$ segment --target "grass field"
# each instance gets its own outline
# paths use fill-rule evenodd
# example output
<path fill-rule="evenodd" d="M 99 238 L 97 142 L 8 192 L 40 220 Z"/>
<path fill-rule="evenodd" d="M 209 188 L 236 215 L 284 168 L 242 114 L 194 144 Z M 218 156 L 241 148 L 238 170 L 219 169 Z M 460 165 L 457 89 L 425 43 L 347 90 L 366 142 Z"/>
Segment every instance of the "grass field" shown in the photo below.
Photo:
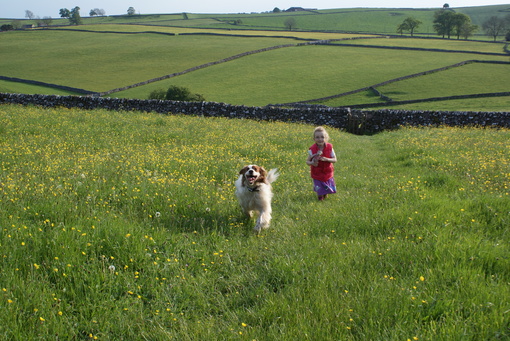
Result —
<path fill-rule="evenodd" d="M 104 17 L 83 17 L 83 24 L 132 24 L 191 27 L 228 29 L 234 30 L 241 29 L 261 29 L 284 30 L 284 20 L 290 16 L 296 17 L 297 30 L 316 30 L 362 32 L 389 34 L 395 34 L 397 26 L 407 17 L 411 16 L 423 22 L 416 33 L 427 35 L 435 34 L 432 28 L 433 13 L 440 8 L 435 7 L 419 9 L 405 8 L 347 8 L 320 10 L 312 12 L 270 13 L 203 14 L 187 13 L 187 20 L 182 13 L 162 14 L 149 14 L 130 16 L 112 13 Z M 454 11 L 469 15 L 473 23 L 481 27 L 484 21 L 493 15 L 497 16 L 508 12 L 510 8 L 509 4 L 501 5 L 465 7 L 451 7 Z M 69 20 L 55 18 L 53 24 L 67 25 Z M 0 24 L 10 23 L 13 19 L 0 19 Z M 22 20 L 23 23 L 32 23 L 32 20 Z M 240 24 L 234 25 L 233 21 L 241 20 Z M 478 37 L 483 37 L 483 32 L 477 32 Z M 57 9 L 54 16 L 57 17 Z"/>
<path fill-rule="evenodd" d="M 372 85 L 391 79 L 438 68 L 479 57 L 471 54 L 410 51 L 372 49 L 351 47 L 317 46 L 300 47 L 280 49 L 250 56 L 227 63 L 204 69 L 175 78 L 113 94 L 112 97 L 146 98 L 152 90 L 177 85 L 184 86 L 204 95 L 207 100 L 237 104 L 261 105 L 309 100 L 342 93 Z M 492 73 L 490 68 L 471 68 L 478 73 L 472 74 L 475 81 L 468 83 L 474 93 L 497 92 L 507 88 L 505 78 L 495 76 L 508 69 L 508 65 L 502 65 L 497 73 Z M 366 98 L 361 102 L 357 102 L 348 97 L 325 103 L 331 105 L 343 105 L 369 103 L 379 99 Z M 443 88 L 459 88 L 459 78 L 443 77 Z M 496 99 L 494 105 L 500 107 L 508 107 L 508 99 Z M 503 57 L 483 56 L 488 60 L 497 60 Z M 287 61 L 285 67 L 275 61 Z M 431 93 L 436 90 L 437 85 L 430 88 Z M 421 78 L 417 78 L 416 83 L 420 84 Z M 416 98 L 414 93 L 407 98 Z M 382 67 L 378 60 L 384 60 Z M 209 84 L 222 84 L 215 87 Z"/>
<path fill-rule="evenodd" d="M 128 35 L 57 31 L 37 31 L 23 32 L 11 32 L 2 39 L 5 47 L 0 53 L 2 60 L 2 75 L 36 80 L 75 87 L 93 91 L 104 91 L 180 71 L 202 64 L 214 61 L 247 51 L 286 43 L 286 39 L 266 38 L 253 38 L 247 39 L 231 37 L 231 39 L 211 36 L 205 37 L 194 37 L 166 36 L 155 34 Z M 38 58 L 33 58 L 33 51 L 37 51 Z M 39 67 L 44 60 L 46 62 L 44 68 Z M 26 44 L 18 44 L 21 39 Z M 295 41 L 289 39 L 287 43 Z"/>
<path fill-rule="evenodd" d="M 510 276 L 509 241 L 510 130 L 470 128 L 403 129 L 371 136 L 355 136 L 329 128 L 339 160 L 335 167 L 338 193 L 319 203 L 313 194 L 305 160 L 313 127 L 307 125 L 162 115 L 146 113 L 71 110 L 1 105 L 0 120 L 0 338 L 14 340 L 56 339 L 197 340 L 502 340 L 510 338 Z M 252 234 L 253 221 L 244 220 L 235 200 L 233 184 L 239 168 L 249 162 L 279 168 L 282 175 L 275 184 L 273 227 L 259 235 Z"/>
<path fill-rule="evenodd" d="M 393 34 L 396 27 L 406 16 L 414 16 L 423 21 L 423 29 L 431 26 L 431 17 L 436 9 L 356 9 L 323 10 L 315 12 L 245 14 L 188 14 L 186 19 L 182 13 L 84 18 L 85 25 L 2 33 L 0 60 L 1 75 L 44 82 L 98 92 L 104 92 L 133 85 L 247 52 L 285 44 L 297 45 L 312 40 L 344 39 L 329 46 L 320 45 L 292 47 L 250 55 L 172 78 L 114 93 L 109 96 L 146 99 L 152 91 L 175 85 L 186 86 L 191 92 L 201 94 L 209 101 L 256 106 L 314 100 L 357 90 L 400 77 L 447 66 L 467 60 L 497 61 L 509 63 L 504 42 L 396 37 L 389 39 L 368 39 L 383 34 Z M 399 100 L 415 100 L 452 94 L 461 95 L 508 91 L 506 84 L 508 65 L 478 64 L 390 85 L 387 91 Z M 432 102 L 407 105 L 408 109 L 495 111 L 508 111 L 508 96 L 458 102 Z M 319 103 L 334 106 L 345 106 L 367 104 L 382 101 L 369 92 L 364 92 Z M 488 16 L 506 13 L 508 5 L 456 8 L 458 12 L 468 11 L 474 22 L 483 22 Z M 35 87 L 1 80 L 0 91 L 30 93 L 63 94 L 61 89 Z M 282 22 L 290 16 L 296 17 L 298 30 L 284 31 Z M 61 18 L 54 23 L 66 24 Z M 231 23 L 241 19 L 237 26 Z M 368 38 L 364 39 L 346 40 L 350 38 Z"/>

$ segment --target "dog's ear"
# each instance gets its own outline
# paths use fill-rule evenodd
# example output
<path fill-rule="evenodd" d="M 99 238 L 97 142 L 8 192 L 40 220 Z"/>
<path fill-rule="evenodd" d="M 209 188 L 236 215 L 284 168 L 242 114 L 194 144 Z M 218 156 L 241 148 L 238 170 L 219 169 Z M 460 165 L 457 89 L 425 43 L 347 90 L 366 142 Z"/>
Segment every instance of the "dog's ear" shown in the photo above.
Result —
<path fill-rule="evenodd" d="M 262 182 L 266 182 L 267 183 L 266 179 L 267 175 L 267 171 L 262 167 L 259 167 L 259 171 L 260 175 L 258 181 Z"/>
<path fill-rule="evenodd" d="M 248 170 L 248 166 L 245 166 L 245 167 L 241 169 L 239 173 L 240 175 L 244 175 Z"/>
<path fill-rule="evenodd" d="M 262 167 L 260 167 L 260 174 L 265 177 L 267 176 L 267 171 Z"/>

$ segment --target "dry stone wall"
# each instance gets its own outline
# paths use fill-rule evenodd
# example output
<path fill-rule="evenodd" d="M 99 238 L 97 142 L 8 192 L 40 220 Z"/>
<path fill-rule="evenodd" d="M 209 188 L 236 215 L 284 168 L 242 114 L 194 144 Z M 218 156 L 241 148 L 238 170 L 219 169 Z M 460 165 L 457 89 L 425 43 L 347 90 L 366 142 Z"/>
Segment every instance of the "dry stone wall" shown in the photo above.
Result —
<path fill-rule="evenodd" d="M 81 96 L 30 95 L 24 94 L 0 93 L 0 104 L 7 103 L 48 107 L 59 107 L 89 109 L 103 109 L 119 111 L 137 111 L 170 114 L 196 115 L 201 116 L 291 122 L 300 122 L 313 125 L 325 125 L 341 129 L 357 134 L 370 134 L 393 129 L 403 126 L 437 126 L 441 125 L 456 126 L 510 127 L 510 112 L 455 112 L 384 110 L 365 111 L 347 108 L 303 105 L 291 108 L 271 106 L 260 107 L 238 106 L 213 102 L 189 102 L 109 98 Z"/>

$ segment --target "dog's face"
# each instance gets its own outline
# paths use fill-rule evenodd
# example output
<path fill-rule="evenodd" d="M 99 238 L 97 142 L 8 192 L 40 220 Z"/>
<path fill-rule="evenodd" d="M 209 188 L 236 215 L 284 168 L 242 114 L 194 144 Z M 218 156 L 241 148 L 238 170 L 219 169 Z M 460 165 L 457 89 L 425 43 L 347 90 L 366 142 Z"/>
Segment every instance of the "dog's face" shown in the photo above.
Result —
<path fill-rule="evenodd" d="M 260 182 L 264 182 L 267 175 L 267 174 L 266 170 L 262 167 L 255 165 L 249 165 L 242 168 L 239 174 L 243 176 L 243 185 L 246 184 L 252 187 L 255 183 Z"/>

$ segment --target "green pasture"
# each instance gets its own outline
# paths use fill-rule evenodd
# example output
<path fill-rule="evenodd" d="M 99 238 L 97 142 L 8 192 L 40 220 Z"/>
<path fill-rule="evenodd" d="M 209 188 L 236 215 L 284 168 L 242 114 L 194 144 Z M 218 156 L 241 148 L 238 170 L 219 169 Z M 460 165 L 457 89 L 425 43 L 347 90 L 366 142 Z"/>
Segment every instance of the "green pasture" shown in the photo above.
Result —
<path fill-rule="evenodd" d="M 395 34 L 398 26 L 406 17 L 413 17 L 423 22 L 415 33 L 419 35 L 437 35 L 433 29 L 433 15 L 440 7 L 424 9 L 400 8 L 356 8 L 323 10 L 312 12 L 275 13 L 231 15 L 227 17 L 214 16 L 220 20 L 242 20 L 241 25 L 229 25 L 232 27 L 278 29 L 283 29 L 285 20 L 290 16 L 295 17 L 297 30 L 311 30 L 344 31 L 370 33 Z M 510 11 L 510 5 L 496 5 L 492 6 L 486 6 L 451 8 L 457 12 L 469 15 L 473 23 L 481 27 L 484 21 L 493 15 L 502 16 Z M 475 35 L 483 37 L 483 31 L 478 31 Z"/>
<path fill-rule="evenodd" d="M 70 26 L 59 28 L 59 30 L 65 29 L 70 31 L 79 30 L 90 32 L 133 33 L 155 32 L 172 34 L 176 35 L 189 33 L 209 35 L 208 34 L 222 35 L 226 37 L 235 35 L 248 37 L 259 36 L 278 38 L 299 39 L 295 41 L 298 43 L 309 40 L 346 39 L 364 37 L 375 37 L 372 35 L 350 33 L 311 32 L 293 31 L 284 31 L 286 32 L 276 31 L 248 30 L 227 31 L 223 29 L 208 29 L 192 27 L 174 27 L 162 26 L 140 25 L 130 25 L 105 24 L 101 25 L 90 25 L 78 27 Z"/>
<path fill-rule="evenodd" d="M 436 35 L 432 28 L 433 13 L 441 7 L 421 9 L 403 8 L 346 8 L 322 10 L 310 12 L 274 13 L 215 13 L 205 14 L 187 13 L 188 19 L 185 19 L 182 13 L 156 14 L 147 14 L 128 16 L 121 13 L 112 13 L 102 17 L 86 17 L 82 10 L 82 20 L 85 25 L 94 24 L 136 24 L 166 26 L 199 27 L 203 28 L 208 27 L 234 30 L 239 29 L 261 29 L 284 30 L 284 21 L 289 17 L 295 17 L 298 30 L 314 30 L 361 32 L 389 34 L 395 34 L 397 26 L 407 17 L 412 16 L 424 23 L 417 29 L 416 34 Z M 473 23 L 481 27 L 484 21 L 493 15 L 501 16 L 510 11 L 510 5 L 491 5 L 493 6 L 451 7 L 454 11 L 469 15 Z M 53 25 L 67 25 L 69 20 L 59 18 L 57 9 L 55 9 Z M 0 23 L 10 23 L 13 19 L 0 19 Z M 20 19 L 24 23 L 35 23 L 35 21 L 24 19 Z M 232 24 L 237 20 L 241 20 L 241 24 Z M 483 32 L 479 31 L 476 36 L 483 36 Z M 268 12 L 273 10 L 268 8 Z"/>
<path fill-rule="evenodd" d="M 445 111 L 470 111 L 475 112 L 498 111 L 507 112 L 510 105 L 509 100 L 503 97 L 499 98 L 489 97 L 484 98 L 448 100 L 433 102 L 424 102 L 399 105 L 390 105 L 378 107 L 375 109 L 388 109 L 411 110 L 428 111 L 432 110 Z"/>
<path fill-rule="evenodd" d="M 479 93 L 484 89 L 488 92 L 505 92 L 510 91 L 506 77 L 498 77 L 494 78 L 493 75 L 498 74 L 502 75 L 508 72 L 508 65 L 474 63 L 440 72 L 431 74 L 417 78 L 402 81 L 376 88 L 384 94 L 398 101 L 410 98 L 418 99 L 435 97 L 454 96 L 470 93 L 474 94 Z M 452 79 L 458 80 L 462 79 L 462 82 L 451 82 Z M 507 98 L 507 105 L 510 105 L 510 99 Z"/>
<path fill-rule="evenodd" d="M 102 92 L 131 85 L 246 52 L 283 44 L 299 44 L 311 40 L 358 38 L 372 38 L 377 36 L 357 33 L 341 34 L 335 25 L 350 26 L 349 32 L 362 31 L 384 33 L 383 27 L 412 14 L 424 20 L 423 16 L 432 15 L 434 9 L 366 9 L 358 8 L 299 13 L 220 14 L 214 16 L 203 14 L 188 14 L 189 20 L 185 20 L 182 13 L 84 18 L 86 25 L 53 29 L 4 32 L 1 36 L 0 65 L 1 75 L 74 87 L 91 91 Z M 175 85 L 187 86 L 192 92 L 202 94 L 207 101 L 260 106 L 270 104 L 314 100 L 355 90 L 399 77 L 430 70 L 473 59 L 508 61 L 504 53 L 505 44 L 470 40 L 401 38 L 390 38 L 342 40 L 329 46 L 303 46 L 280 49 L 248 56 L 166 80 L 112 94 L 112 97 L 147 98 L 151 91 Z M 427 95 L 454 93 L 467 94 L 508 91 L 503 83 L 509 67 L 490 68 L 485 64 L 474 68 L 463 68 L 464 72 L 451 72 L 429 78 L 421 77 L 409 81 L 413 87 L 395 91 L 402 100 L 422 98 Z M 336 106 L 380 102 L 371 92 L 362 92 L 320 103 Z M 296 31 L 270 30 L 256 30 L 255 27 L 270 27 L 274 21 L 283 20 L 291 16 L 310 26 Z M 482 99 L 468 102 L 477 111 L 508 110 L 508 98 L 500 97 L 486 101 Z M 2 81 L 0 90 L 9 92 L 63 94 L 59 91 Z M 391 48 L 395 47 L 465 51 L 460 53 L 397 50 L 362 47 L 358 45 L 372 45 Z M 478 8 L 482 16 L 505 12 L 505 5 Z M 227 30 L 213 25 L 193 25 L 191 21 L 211 21 L 236 28 Z M 431 103 L 428 109 L 451 107 L 450 103 Z M 502 56 L 488 56 L 470 52 L 502 53 Z M 183 33 L 211 33 L 216 35 L 198 35 L 188 36 Z M 243 20 L 240 25 L 228 24 L 237 19 Z M 365 31 L 357 28 L 357 24 L 365 24 Z M 340 43 L 347 43 L 352 46 L 334 46 Z M 465 70 L 475 70 L 468 76 Z M 477 11 L 469 9 L 473 15 Z"/>
<path fill-rule="evenodd" d="M 502 17 L 509 13 L 510 13 L 510 4 L 501 4 L 503 5 L 485 6 L 477 6 L 460 8 L 456 9 L 459 12 L 468 15 L 472 20 L 473 24 L 478 25 L 480 28 L 486 20 L 493 16 L 497 16 Z"/>
<path fill-rule="evenodd" d="M 343 11 L 324 13 L 299 13 L 292 15 L 296 23 L 296 29 L 301 30 L 344 31 L 370 33 L 395 34 L 398 26 L 407 16 L 413 16 L 425 23 L 432 22 L 434 10 L 427 11 L 411 10 L 399 10 L 389 9 L 385 10 L 375 9 L 358 9 L 360 10 Z M 284 22 L 289 18 L 289 14 L 286 13 L 282 14 L 275 14 L 263 16 L 257 16 L 241 18 L 243 26 L 250 27 L 264 27 L 268 29 L 276 29 L 285 27 Z M 427 27 L 419 32 L 429 33 Z"/>
<path fill-rule="evenodd" d="M 282 44 L 295 43 L 294 39 L 268 38 L 243 38 L 206 36 L 166 36 L 155 34 L 126 35 L 122 34 L 55 31 L 19 31 L 2 35 L 3 48 L 0 52 L 0 68 L 4 76 L 16 77 L 75 87 L 93 91 L 104 91 L 132 84 L 168 74 L 182 71 L 195 66 L 229 57 L 243 52 Z M 24 43 L 20 44 L 21 39 Z"/>
<path fill-rule="evenodd" d="M 505 340 L 510 338 L 510 259 L 509 238 L 510 154 L 508 129 L 444 128 L 402 129 L 370 136 L 356 136 L 328 128 L 338 159 L 334 169 L 338 192 L 320 203 L 313 192 L 305 160 L 314 127 L 309 125 L 139 113 L 0 105 L 0 125 L 0 338 L 7 340 L 75 339 L 128 340 Z M 281 176 L 274 184 L 273 225 L 258 236 L 252 232 L 254 222 L 243 217 L 234 196 L 234 182 L 240 168 L 249 162 L 280 170 Z"/>
<path fill-rule="evenodd" d="M 434 39 L 424 39 L 405 37 L 395 37 L 389 38 L 366 39 L 334 42 L 330 44 L 374 45 L 372 46 L 389 47 L 418 48 L 423 49 L 436 49 L 454 51 L 494 53 L 504 54 L 505 42 L 492 42 L 449 39 L 442 39 L 438 38 Z M 485 59 L 485 56 L 482 55 L 477 58 L 472 59 Z M 505 56 L 500 60 L 506 60 Z"/>
<path fill-rule="evenodd" d="M 349 47 L 325 46 L 302 46 L 275 50 L 246 57 L 159 82 L 113 94 L 111 97 L 146 98 L 151 91 L 160 88 L 166 89 L 171 85 L 187 86 L 193 92 L 202 94 L 207 100 L 211 101 L 260 106 L 268 104 L 284 103 L 315 99 L 347 92 L 376 84 L 399 77 L 429 70 L 476 58 L 469 54 L 390 50 Z M 474 93 L 499 92 L 504 78 L 500 78 L 496 82 L 473 82 Z M 347 97 L 342 97 L 326 104 L 333 105 L 342 105 L 369 103 L 379 100 L 374 97 L 367 97 L 362 103 Z M 447 78 L 445 86 L 457 86 L 459 78 Z M 487 56 L 487 59 L 497 60 L 502 57 Z M 509 66 L 503 65 L 498 72 L 505 71 Z M 495 74 L 488 72 L 486 79 Z"/>
<path fill-rule="evenodd" d="M 57 95 L 81 95 L 74 92 L 62 90 L 60 89 L 23 83 L 0 80 L 0 92 L 7 93 L 13 93 L 34 94 Z"/>

